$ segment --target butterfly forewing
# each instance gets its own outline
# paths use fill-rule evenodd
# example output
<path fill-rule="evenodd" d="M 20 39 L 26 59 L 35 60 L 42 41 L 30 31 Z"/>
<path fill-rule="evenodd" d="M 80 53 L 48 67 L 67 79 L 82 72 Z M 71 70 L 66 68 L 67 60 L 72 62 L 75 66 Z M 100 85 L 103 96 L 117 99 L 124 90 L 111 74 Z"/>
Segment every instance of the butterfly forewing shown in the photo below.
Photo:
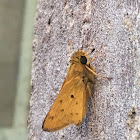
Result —
<path fill-rule="evenodd" d="M 87 107 L 87 93 L 85 85 L 82 79 L 82 77 L 78 76 L 72 78 L 63 85 L 60 92 L 55 101 L 49 112 L 44 121 L 43 125 L 43 129 L 47 131 L 54 131 L 59 130 L 71 124 L 75 124 L 77 125 L 82 122 L 82 120 L 84 117 L 86 113 Z"/>

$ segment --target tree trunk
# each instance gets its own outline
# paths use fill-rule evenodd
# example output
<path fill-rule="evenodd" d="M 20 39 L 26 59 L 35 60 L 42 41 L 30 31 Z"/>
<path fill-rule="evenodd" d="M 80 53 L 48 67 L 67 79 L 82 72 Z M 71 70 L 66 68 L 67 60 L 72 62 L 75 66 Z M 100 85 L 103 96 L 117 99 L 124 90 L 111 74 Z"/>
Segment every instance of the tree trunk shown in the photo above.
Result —
<path fill-rule="evenodd" d="M 28 123 L 30 132 L 29 137 L 30 140 L 59 140 L 63 139 L 68 140 L 127 140 L 140 140 L 140 63 L 140 1 L 134 0 L 75 0 L 71 1 L 63 0 L 38 0 L 37 11 L 35 22 L 35 37 L 33 45 L 32 85 L 32 94 L 30 104 L 30 111 Z M 92 41 L 96 52 L 89 55 L 92 58 L 103 43 L 103 47 L 100 53 L 94 62 L 92 63 L 95 68 L 97 73 L 114 78 L 109 80 L 98 77 L 95 78 L 94 93 L 93 93 L 96 109 L 96 119 L 89 100 L 89 104 L 87 114 L 80 127 L 73 125 L 56 132 L 44 132 L 42 129 L 42 124 L 45 117 L 58 94 L 65 77 L 67 70 L 70 58 L 73 52 L 77 51 L 78 49 L 82 49 L 87 52 Z M 69 46 L 68 41 L 70 38 L 72 42 L 72 46 Z"/>

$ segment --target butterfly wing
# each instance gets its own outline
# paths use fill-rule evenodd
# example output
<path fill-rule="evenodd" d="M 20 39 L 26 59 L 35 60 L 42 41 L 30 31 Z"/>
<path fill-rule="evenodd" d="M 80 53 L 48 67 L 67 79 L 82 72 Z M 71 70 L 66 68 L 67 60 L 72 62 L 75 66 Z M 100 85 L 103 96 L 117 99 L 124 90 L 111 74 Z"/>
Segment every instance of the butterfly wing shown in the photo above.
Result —
<path fill-rule="evenodd" d="M 83 119 L 86 114 L 87 108 L 87 91 L 86 86 L 83 81 L 83 79 L 79 76 L 77 76 L 72 78 L 68 81 L 64 83 L 62 87 L 59 94 L 56 99 L 50 110 L 45 119 L 43 125 L 43 130 L 48 131 L 50 132 L 59 130 L 71 124 L 75 124 L 77 125 L 81 123 Z"/>

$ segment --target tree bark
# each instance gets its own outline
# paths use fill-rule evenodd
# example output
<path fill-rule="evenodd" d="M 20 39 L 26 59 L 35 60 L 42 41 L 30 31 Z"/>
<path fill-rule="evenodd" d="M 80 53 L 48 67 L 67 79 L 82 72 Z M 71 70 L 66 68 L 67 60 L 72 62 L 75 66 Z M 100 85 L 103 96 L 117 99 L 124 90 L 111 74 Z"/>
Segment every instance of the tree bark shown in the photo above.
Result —
<path fill-rule="evenodd" d="M 37 11 L 35 22 L 35 37 L 33 45 L 32 83 L 32 94 L 30 102 L 30 110 L 28 122 L 29 130 L 30 130 L 29 137 L 30 140 L 36 139 L 39 140 L 58 140 L 62 139 L 69 140 L 128 140 L 136 140 L 140 139 L 140 62 L 140 1 L 134 0 L 68 0 L 38 0 Z M 100 53 L 94 62 L 92 63 L 96 70 L 96 72 L 113 78 L 112 80 L 103 79 L 96 76 L 94 90 L 94 97 L 96 109 L 96 117 L 95 119 L 90 101 L 87 114 L 80 127 L 72 125 L 62 130 L 52 133 L 42 131 L 42 125 L 43 121 L 50 108 L 58 94 L 65 77 L 67 70 L 70 58 L 73 52 L 77 51 L 78 49 L 82 49 L 87 52 L 91 42 L 93 42 L 96 52 L 103 43 L 103 47 Z M 69 46 L 68 41 L 70 38 L 72 41 L 72 46 Z M 91 54 L 91 58 L 96 54 Z"/>

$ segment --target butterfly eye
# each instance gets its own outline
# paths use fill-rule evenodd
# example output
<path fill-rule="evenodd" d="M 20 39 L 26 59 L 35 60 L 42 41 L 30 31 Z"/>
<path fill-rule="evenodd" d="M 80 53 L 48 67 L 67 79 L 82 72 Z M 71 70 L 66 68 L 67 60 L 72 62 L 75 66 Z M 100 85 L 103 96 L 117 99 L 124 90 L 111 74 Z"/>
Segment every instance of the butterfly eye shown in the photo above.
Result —
<path fill-rule="evenodd" d="M 81 56 L 80 61 L 82 64 L 86 64 L 87 62 L 87 58 L 85 56 Z"/>

